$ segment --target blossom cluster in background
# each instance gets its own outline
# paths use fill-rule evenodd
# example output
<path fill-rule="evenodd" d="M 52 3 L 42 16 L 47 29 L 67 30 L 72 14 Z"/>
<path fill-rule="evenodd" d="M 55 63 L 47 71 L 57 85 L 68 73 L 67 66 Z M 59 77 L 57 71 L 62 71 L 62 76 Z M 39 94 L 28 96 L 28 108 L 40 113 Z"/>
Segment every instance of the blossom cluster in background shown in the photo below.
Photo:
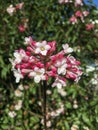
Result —
<path fill-rule="evenodd" d="M 78 19 L 79 19 L 83 22 L 84 22 L 84 18 L 88 16 L 89 15 L 89 11 L 83 11 L 77 10 L 75 13 L 69 20 L 72 24 L 78 23 Z"/>
<path fill-rule="evenodd" d="M 83 5 L 83 1 L 81 0 L 75 0 L 74 3 L 73 0 L 59 0 L 57 1 L 61 4 L 72 3 L 72 4 L 75 3 L 73 4 L 77 7 L 78 6 L 82 6 Z"/>
<path fill-rule="evenodd" d="M 23 8 L 24 2 L 17 4 L 14 6 L 12 4 L 10 5 L 9 6 L 6 10 L 9 15 L 12 16 L 13 16 L 13 15 L 17 10 L 21 10 Z"/>

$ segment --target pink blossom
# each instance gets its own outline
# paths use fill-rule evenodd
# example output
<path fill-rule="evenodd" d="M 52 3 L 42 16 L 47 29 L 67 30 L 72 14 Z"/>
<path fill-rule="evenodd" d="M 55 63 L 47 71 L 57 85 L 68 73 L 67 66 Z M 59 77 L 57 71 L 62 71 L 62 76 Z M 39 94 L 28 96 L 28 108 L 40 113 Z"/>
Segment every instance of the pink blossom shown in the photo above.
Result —
<path fill-rule="evenodd" d="M 76 10 L 75 16 L 78 17 L 82 18 L 83 17 L 82 12 L 78 10 L 77 12 Z"/>
<path fill-rule="evenodd" d="M 68 44 L 63 44 L 62 46 L 64 50 L 65 55 L 66 53 L 70 53 L 74 51 L 73 50 L 71 47 L 70 48 Z"/>
<path fill-rule="evenodd" d="M 91 24 L 86 24 L 86 30 L 88 30 L 88 31 L 93 29 L 94 28 L 94 24 L 90 23 Z"/>
<path fill-rule="evenodd" d="M 61 4 L 66 3 L 71 3 L 73 1 L 71 0 L 59 0 L 57 1 Z"/>
<path fill-rule="evenodd" d="M 83 14 L 85 17 L 89 15 L 89 11 L 83 11 Z"/>
<path fill-rule="evenodd" d="M 31 41 L 30 38 L 31 37 L 25 37 L 24 43 L 25 45 L 29 45 Z"/>
<path fill-rule="evenodd" d="M 21 24 L 21 26 L 20 24 L 18 28 L 20 32 L 24 32 L 26 29 L 26 27 L 25 26 Z"/>
<path fill-rule="evenodd" d="M 45 75 L 44 77 L 45 70 L 46 69 L 42 68 L 41 69 L 37 67 L 35 67 L 34 70 L 29 73 L 29 77 L 34 77 L 34 79 L 35 83 L 39 83 L 41 80 L 45 80 Z"/>
<path fill-rule="evenodd" d="M 35 51 L 36 54 L 41 54 L 45 56 L 45 54 L 46 56 L 48 51 L 51 47 L 46 43 L 48 42 L 45 41 L 41 42 L 37 42 L 35 46 L 36 46 Z"/>
<path fill-rule="evenodd" d="M 24 2 L 17 4 L 16 7 L 17 11 L 19 9 L 23 9 L 22 8 L 24 4 Z"/>
<path fill-rule="evenodd" d="M 82 6 L 83 5 L 83 1 L 81 0 L 75 0 L 75 6 Z"/>
<path fill-rule="evenodd" d="M 65 83 L 66 79 L 62 78 L 64 79 L 58 77 L 58 79 L 57 77 L 55 81 L 52 85 L 52 87 L 58 86 L 56 87 L 59 88 L 59 89 L 63 87 L 61 86 L 66 86 L 66 81 Z"/>
<path fill-rule="evenodd" d="M 14 53 L 14 57 L 16 58 L 15 61 L 15 63 L 19 63 L 23 60 L 27 60 L 29 58 L 26 52 L 24 51 L 26 50 L 21 49 L 20 50 L 16 50 Z"/>
<path fill-rule="evenodd" d="M 52 48 L 50 49 L 49 49 L 48 53 L 51 53 L 55 51 L 56 49 L 56 41 L 51 41 L 53 42 L 48 42 L 48 45 Z"/>
<path fill-rule="evenodd" d="M 73 16 L 68 20 L 73 24 L 78 23 L 77 18 L 74 16 Z"/>

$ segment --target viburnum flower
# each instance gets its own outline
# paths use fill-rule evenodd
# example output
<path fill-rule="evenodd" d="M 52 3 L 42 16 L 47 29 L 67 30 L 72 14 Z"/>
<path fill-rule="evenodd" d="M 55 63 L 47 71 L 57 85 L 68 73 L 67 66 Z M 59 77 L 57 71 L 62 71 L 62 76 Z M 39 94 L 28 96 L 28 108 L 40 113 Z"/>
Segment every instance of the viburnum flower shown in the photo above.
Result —
<path fill-rule="evenodd" d="M 78 126 L 73 124 L 71 128 L 71 130 L 78 130 L 80 128 Z"/>
<path fill-rule="evenodd" d="M 61 87 L 66 86 L 66 81 L 67 79 L 71 79 L 75 81 L 79 81 L 81 74 L 82 76 L 82 72 L 79 68 L 80 62 L 78 61 L 72 56 L 68 53 L 70 53 L 74 50 L 67 44 L 64 44 L 62 45 L 63 49 L 64 50 L 62 50 L 56 54 L 55 52 L 56 48 L 56 41 L 47 42 L 46 40 L 38 42 L 34 41 L 31 37 L 28 37 L 26 43 L 27 41 L 27 46 L 26 50 L 22 49 L 16 50 L 14 53 L 14 59 L 10 59 L 10 60 L 12 64 L 12 70 L 14 71 L 14 75 L 16 78 L 16 82 L 17 82 L 21 81 L 19 80 L 25 78 L 25 76 L 31 79 L 33 78 L 35 83 L 40 83 L 40 82 L 45 80 L 48 82 L 49 77 L 54 79 L 52 86 L 53 87 L 57 86 L 59 88 L 63 88 Z"/>
<path fill-rule="evenodd" d="M 83 17 L 82 12 L 78 10 L 77 12 L 76 10 L 75 16 L 77 17 L 81 17 L 79 18 Z"/>
<path fill-rule="evenodd" d="M 90 23 L 88 24 L 86 24 L 86 30 L 90 31 L 90 30 L 94 29 L 94 24 Z"/>
<path fill-rule="evenodd" d="M 10 13 L 11 17 L 16 10 L 14 6 L 12 5 L 10 5 L 6 10 L 8 13 L 9 15 Z"/>
<path fill-rule="evenodd" d="M 73 0 L 59 0 L 57 1 L 61 4 L 67 4 L 68 2 L 68 4 L 73 2 Z M 83 5 L 83 1 L 81 0 L 75 0 L 74 5 L 77 6 L 82 6 Z"/>
<path fill-rule="evenodd" d="M 15 8 L 18 10 L 18 9 L 22 9 L 22 8 L 24 4 L 24 2 L 17 4 Z"/>
<path fill-rule="evenodd" d="M 57 86 L 58 89 L 61 89 L 63 87 L 61 86 L 66 86 L 66 82 L 62 79 L 56 78 L 55 82 L 52 84 L 52 88 L 53 87 Z"/>
<path fill-rule="evenodd" d="M 17 83 L 21 80 L 19 79 L 23 79 L 23 75 L 21 73 L 20 69 L 14 70 L 13 68 L 14 72 L 14 76 L 16 77 L 16 83 Z"/>
<path fill-rule="evenodd" d="M 45 75 L 45 70 L 46 69 L 42 68 L 35 67 L 33 71 L 29 73 L 29 77 L 34 77 L 34 81 L 37 83 L 39 83 L 41 80 L 42 78 L 42 80 L 45 79 L 44 73 Z"/>
<path fill-rule="evenodd" d="M 14 111 L 9 111 L 8 115 L 12 118 L 14 118 L 16 116 L 16 112 Z"/>
<path fill-rule="evenodd" d="M 23 93 L 18 89 L 16 89 L 15 92 L 15 96 L 17 97 L 21 97 Z"/>
<path fill-rule="evenodd" d="M 68 20 L 73 24 L 78 23 L 78 21 L 76 17 L 77 16 L 73 16 Z"/>
<path fill-rule="evenodd" d="M 30 45 L 30 40 L 31 42 L 30 37 L 25 37 L 24 42 L 24 44 L 28 45 L 29 43 Z"/>
<path fill-rule="evenodd" d="M 18 104 L 15 104 L 15 110 L 20 110 L 22 107 L 22 100 L 20 100 L 16 103 Z"/>
<path fill-rule="evenodd" d="M 85 17 L 89 15 L 89 11 L 83 11 L 83 14 Z"/>
<path fill-rule="evenodd" d="M 75 0 L 75 6 L 82 6 L 83 4 L 83 0 Z"/>
<path fill-rule="evenodd" d="M 73 49 L 71 47 L 70 48 L 68 44 L 63 44 L 62 46 L 64 50 L 65 53 L 69 53 L 73 52 Z"/>
<path fill-rule="evenodd" d="M 26 26 L 22 24 L 21 25 L 20 24 L 18 28 L 20 32 L 24 32 L 26 30 Z"/>
<path fill-rule="evenodd" d="M 35 53 L 38 54 L 46 55 L 48 51 L 51 47 L 48 45 L 47 44 L 46 40 L 45 42 L 44 40 L 41 44 L 41 42 L 37 42 L 36 44 Z"/>
<path fill-rule="evenodd" d="M 60 4 L 65 3 L 71 3 L 73 1 L 71 0 L 58 0 L 58 1 Z"/>

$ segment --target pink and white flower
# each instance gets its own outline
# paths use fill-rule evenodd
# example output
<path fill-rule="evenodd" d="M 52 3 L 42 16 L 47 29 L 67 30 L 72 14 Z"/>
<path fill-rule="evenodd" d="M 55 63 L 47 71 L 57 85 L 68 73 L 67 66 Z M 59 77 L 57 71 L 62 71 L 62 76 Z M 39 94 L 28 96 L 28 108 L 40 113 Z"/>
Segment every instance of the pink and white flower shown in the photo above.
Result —
<path fill-rule="evenodd" d="M 83 5 L 83 1 L 81 0 L 75 0 L 75 6 L 82 6 Z"/>
<path fill-rule="evenodd" d="M 35 46 L 36 46 L 35 51 L 36 54 L 41 54 L 45 56 L 46 56 L 48 51 L 51 47 L 49 45 L 48 46 L 46 41 L 45 41 L 41 42 L 37 42 Z"/>
<path fill-rule="evenodd" d="M 19 68 L 16 70 L 14 70 L 14 75 L 16 79 L 16 83 L 17 83 L 21 80 L 19 79 L 23 79 L 23 76 L 20 69 Z"/>
<path fill-rule="evenodd" d="M 15 60 L 15 64 L 16 62 L 17 64 L 22 62 L 22 60 L 27 60 L 28 58 L 28 56 L 26 52 L 22 49 L 18 50 L 17 49 L 14 53 Z"/>
<path fill-rule="evenodd" d="M 28 78 L 33 78 L 35 83 L 39 83 L 40 81 L 47 80 L 48 82 L 49 77 L 53 77 L 55 80 L 55 81 L 52 86 L 56 86 L 59 88 L 63 88 L 61 87 L 66 86 L 66 79 L 71 79 L 77 82 L 82 74 L 82 73 L 78 66 L 80 65 L 80 62 L 76 60 L 73 56 L 69 55 L 67 56 L 66 57 L 67 53 L 71 53 L 74 50 L 67 45 L 69 44 L 66 44 L 62 45 L 63 49 L 58 53 L 53 55 L 54 52 L 56 48 L 56 43 L 55 41 L 49 42 L 44 41 L 40 42 L 32 41 L 34 40 L 30 37 L 31 38 L 27 39 L 27 49 L 26 51 L 22 49 L 14 51 L 14 59 L 15 60 L 11 59 L 10 60 L 12 64 L 12 69 L 14 72 L 14 76 L 16 77 L 16 81 L 17 83 L 26 76 L 30 77 Z"/>
<path fill-rule="evenodd" d="M 94 29 L 94 24 L 90 23 L 88 24 L 86 24 L 86 30 L 90 31 L 90 30 Z"/>
<path fill-rule="evenodd" d="M 26 28 L 26 26 L 22 24 L 21 25 L 20 24 L 18 28 L 20 32 L 25 32 Z"/>
<path fill-rule="evenodd" d="M 41 80 L 45 80 L 45 74 L 44 76 L 45 72 L 45 70 L 46 69 L 42 68 L 35 67 L 33 71 L 29 73 L 29 77 L 33 77 L 35 82 L 35 83 L 39 83 Z"/>
<path fill-rule="evenodd" d="M 25 43 L 25 45 L 29 45 L 31 41 L 30 37 L 25 37 L 24 45 Z"/>
<path fill-rule="evenodd" d="M 60 89 L 64 86 L 66 86 L 65 79 L 56 78 L 55 82 L 52 84 L 52 87 L 58 87 L 56 88 Z"/>
<path fill-rule="evenodd" d="M 89 15 L 89 11 L 83 11 L 83 14 L 85 17 Z"/>
<path fill-rule="evenodd" d="M 16 7 L 17 11 L 19 9 L 23 9 L 22 8 L 24 4 L 24 2 L 17 4 Z"/>
<path fill-rule="evenodd" d="M 70 53 L 74 51 L 73 50 L 71 47 L 70 48 L 68 44 L 63 44 L 62 46 L 64 50 L 65 55 L 66 53 Z"/>
<path fill-rule="evenodd" d="M 78 23 L 78 21 L 76 17 L 74 16 L 73 16 L 68 20 L 73 24 L 74 24 Z"/>

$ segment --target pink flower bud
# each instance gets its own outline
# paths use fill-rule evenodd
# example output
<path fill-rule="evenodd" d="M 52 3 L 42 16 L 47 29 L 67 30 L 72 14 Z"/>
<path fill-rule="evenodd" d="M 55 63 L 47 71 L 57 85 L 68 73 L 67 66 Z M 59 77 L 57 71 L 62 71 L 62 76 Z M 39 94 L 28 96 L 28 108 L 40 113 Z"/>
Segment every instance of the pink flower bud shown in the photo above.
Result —
<path fill-rule="evenodd" d="M 19 29 L 20 32 L 24 32 L 26 29 L 27 28 L 23 25 L 19 25 L 18 29 Z"/>
<path fill-rule="evenodd" d="M 90 31 L 90 30 L 94 29 L 94 24 L 90 23 L 91 24 L 86 24 L 86 30 Z"/>
<path fill-rule="evenodd" d="M 81 17 L 79 18 L 83 17 L 83 16 L 81 11 L 77 11 L 75 14 L 76 17 Z"/>
<path fill-rule="evenodd" d="M 73 16 L 68 20 L 73 24 L 78 23 L 77 18 L 74 16 Z"/>
<path fill-rule="evenodd" d="M 17 11 L 19 9 L 23 9 L 22 8 L 24 4 L 24 2 L 17 4 L 16 7 Z"/>

